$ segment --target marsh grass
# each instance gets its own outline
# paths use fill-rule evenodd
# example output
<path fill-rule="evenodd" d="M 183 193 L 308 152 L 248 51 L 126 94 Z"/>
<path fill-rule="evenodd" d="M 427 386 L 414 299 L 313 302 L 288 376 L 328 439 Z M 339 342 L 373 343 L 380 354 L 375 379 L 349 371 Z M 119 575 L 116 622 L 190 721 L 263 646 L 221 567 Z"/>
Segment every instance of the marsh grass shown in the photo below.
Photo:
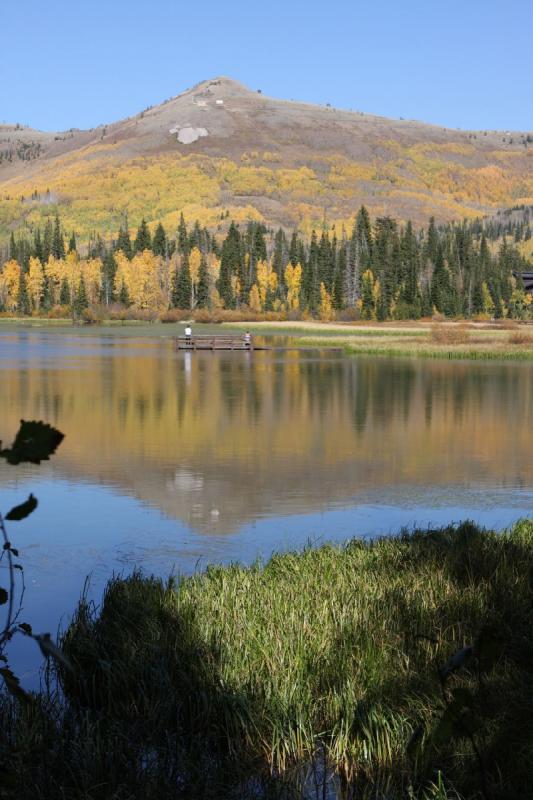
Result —
<path fill-rule="evenodd" d="M 370 542 L 354 540 L 342 547 L 330 546 L 273 556 L 266 564 L 214 566 L 200 574 L 167 583 L 138 574 L 110 581 L 99 609 L 82 601 L 62 644 L 77 673 L 58 676 L 65 701 L 10 721 L 12 749 L 7 748 L 11 765 L 35 764 L 19 797 L 119 798 L 142 797 L 248 797 L 439 798 L 456 797 L 524 800 L 530 796 L 530 768 L 533 750 L 530 722 L 533 711 L 532 579 L 533 523 L 522 522 L 503 535 L 480 530 L 471 524 Z M 456 689 L 471 692 L 473 740 L 462 731 L 443 738 L 441 719 Z M 488 659 L 476 643 L 475 658 L 452 673 L 445 687 L 437 669 L 487 629 L 498 643 L 498 654 Z M 56 794 L 31 794 L 28 788 L 46 782 Z"/>
<path fill-rule="evenodd" d="M 431 342 L 440 345 L 462 345 L 467 344 L 470 340 L 470 334 L 468 328 L 464 325 L 459 325 L 454 327 L 444 324 L 434 324 L 431 328 L 429 337 Z"/>

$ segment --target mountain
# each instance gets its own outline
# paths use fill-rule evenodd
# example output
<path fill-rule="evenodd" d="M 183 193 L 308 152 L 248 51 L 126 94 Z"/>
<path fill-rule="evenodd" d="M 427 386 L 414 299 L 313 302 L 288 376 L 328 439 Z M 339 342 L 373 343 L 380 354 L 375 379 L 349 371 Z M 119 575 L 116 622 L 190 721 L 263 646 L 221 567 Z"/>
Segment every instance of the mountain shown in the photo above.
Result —
<path fill-rule="evenodd" d="M 262 219 L 268 224 L 299 227 L 305 232 L 324 222 L 349 225 L 358 207 L 364 202 L 373 215 L 390 215 L 424 224 L 432 214 L 440 221 L 479 216 L 502 208 L 533 202 L 533 136 L 525 132 L 468 131 L 454 130 L 409 120 L 392 120 L 368 114 L 269 98 L 223 76 L 199 84 L 177 96 L 125 120 L 85 131 L 73 129 L 62 133 L 46 133 L 19 126 L 0 125 L 0 238 L 5 239 L 13 229 L 39 221 L 59 207 L 66 229 L 75 229 L 83 239 L 93 230 L 114 235 L 126 211 L 132 227 L 144 216 L 149 221 L 161 220 L 172 231 L 182 211 L 189 222 L 196 219 L 216 229 L 226 219 Z"/>

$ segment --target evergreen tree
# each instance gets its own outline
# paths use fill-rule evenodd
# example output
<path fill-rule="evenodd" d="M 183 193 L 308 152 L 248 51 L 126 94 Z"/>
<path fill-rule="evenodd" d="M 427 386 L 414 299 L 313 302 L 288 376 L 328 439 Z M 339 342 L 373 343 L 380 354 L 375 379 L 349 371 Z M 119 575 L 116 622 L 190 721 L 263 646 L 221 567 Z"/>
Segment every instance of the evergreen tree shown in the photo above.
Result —
<path fill-rule="evenodd" d="M 178 252 L 182 255 L 188 255 L 189 251 L 189 245 L 188 234 L 186 225 L 183 214 L 182 212 L 180 215 L 180 220 L 178 228 L 177 244 Z"/>
<path fill-rule="evenodd" d="M 65 256 L 65 243 L 58 214 L 56 216 L 53 230 L 51 251 L 53 256 L 58 259 L 63 259 Z"/>
<path fill-rule="evenodd" d="M 180 270 L 176 269 L 174 283 L 173 281 L 172 302 L 173 306 L 180 309 L 191 309 L 192 287 L 188 255 L 182 256 L 182 264 Z"/>
<path fill-rule="evenodd" d="M 244 281 L 244 257 L 240 233 L 236 225 L 232 222 L 222 246 L 220 273 L 217 288 L 226 308 L 234 308 L 236 299 L 234 295 L 232 284 L 232 276 L 239 277 L 239 281 Z M 241 282 L 241 292 L 243 287 Z"/>
<path fill-rule="evenodd" d="M 30 301 L 27 289 L 27 284 L 25 275 L 21 267 L 19 274 L 18 292 L 17 311 L 22 314 L 27 315 L 30 313 Z"/>
<path fill-rule="evenodd" d="M 44 228 L 43 241 L 43 256 L 42 263 L 47 263 L 49 258 L 52 253 L 53 227 L 50 218 L 48 218 Z"/>
<path fill-rule="evenodd" d="M 155 232 L 152 244 L 152 249 L 154 254 L 163 257 L 167 257 L 167 238 L 165 230 L 162 224 L 159 223 Z"/>
<path fill-rule="evenodd" d="M 85 283 L 83 275 L 81 275 L 72 305 L 73 312 L 76 316 L 80 316 L 87 307 L 88 309 L 88 300 L 87 296 Z"/>
<path fill-rule="evenodd" d="M 197 308 L 207 308 L 209 305 L 209 275 L 207 263 L 205 256 L 203 255 L 200 263 L 198 284 L 197 293 Z"/>
<path fill-rule="evenodd" d="M 70 238 L 69 242 L 68 251 L 71 252 L 77 253 L 77 245 L 75 232 L 73 231 Z"/>
<path fill-rule="evenodd" d="M 122 251 L 127 258 L 131 259 L 133 254 L 131 240 L 128 228 L 126 224 L 120 228 L 118 238 L 115 247 L 115 251 Z"/>
<path fill-rule="evenodd" d="M 67 277 L 63 277 L 60 287 L 60 292 L 59 301 L 61 305 L 71 305 L 71 296 L 69 284 L 66 278 Z"/>
<path fill-rule="evenodd" d="M 35 232 L 34 236 L 33 251 L 33 256 L 39 259 L 43 264 L 45 263 L 44 259 L 43 246 L 41 236 L 40 228 L 38 227 Z"/>
<path fill-rule="evenodd" d="M 134 245 L 134 253 L 138 253 L 147 250 L 151 249 L 151 238 L 147 223 L 144 218 L 143 218 L 139 226 L 135 240 Z"/>
<path fill-rule="evenodd" d="M 126 308 L 130 306 L 130 299 L 128 291 L 124 280 L 122 280 L 119 295 L 119 302 Z"/>

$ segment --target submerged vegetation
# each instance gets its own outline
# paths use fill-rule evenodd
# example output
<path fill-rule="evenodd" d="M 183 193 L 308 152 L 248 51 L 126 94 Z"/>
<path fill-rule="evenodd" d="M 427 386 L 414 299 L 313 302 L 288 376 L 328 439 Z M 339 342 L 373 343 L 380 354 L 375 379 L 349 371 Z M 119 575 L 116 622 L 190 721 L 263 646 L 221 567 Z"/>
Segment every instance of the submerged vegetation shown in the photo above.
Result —
<path fill-rule="evenodd" d="M 524 521 L 503 535 L 480 530 L 471 523 L 370 542 L 354 540 L 341 547 L 328 546 L 275 556 L 265 565 L 210 567 L 203 573 L 166 582 L 138 574 L 110 581 L 100 608 L 82 601 L 61 645 L 76 671 L 58 674 L 58 693 L 39 696 L 28 707 L 3 699 L 1 756 L 8 797 L 32 798 L 293 797 L 396 798 L 471 798 L 520 800 L 530 797 L 531 732 L 533 675 L 531 656 L 533 523 Z"/>
<path fill-rule="evenodd" d="M 326 226 L 305 238 L 298 232 L 275 231 L 251 220 L 242 231 L 234 221 L 225 220 L 217 234 L 197 224 L 188 227 L 182 214 L 177 231 L 170 234 L 160 223 L 151 227 L 143 220 L 133 238 L 125 220 L 115 239 L 105 240 L 95 234 L 80 253 L 75 233 L 66 236 L 59 218 L 49 219 L 44 227 L 13 234 L 8 248 L 0 259 L 0 311 L 11 314 L 74 318 L 96 323 L 104 318 L 172 321 L 190 313 L 214 319 L 233 314 L 243 319 L 273 318 L 278 319 L 401 320 L 432 316 L 529 319 L 533 317 L 533 296 L 525 287 L 520 276 L 532 266 L 521 250 L 531 241 L 530 208 L 525 206 L 511 212 L 507 221 L 488 219 L 437 226 L 432 218 L 427 229 L 416 230 L 409 221 L 404 226 L 389 216 L 372 220 L 364 206 L 358 211 L 350 231 Z"/>

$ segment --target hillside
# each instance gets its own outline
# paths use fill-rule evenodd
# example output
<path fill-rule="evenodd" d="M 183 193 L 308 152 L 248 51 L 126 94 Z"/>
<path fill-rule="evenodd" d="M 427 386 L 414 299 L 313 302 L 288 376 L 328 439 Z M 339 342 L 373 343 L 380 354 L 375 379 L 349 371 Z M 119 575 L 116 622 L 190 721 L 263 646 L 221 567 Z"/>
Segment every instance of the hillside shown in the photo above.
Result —
<path fill-rule="evenodd" d="M 66 229 L 75 229 L 84 239 L 92 229 L 116 233 L 126 210 L 133 226 L 144 216 L 150 221 L 161 220 L 169 230 L 177 224 L 181 210 L 188 221 L 196 220 L 215 229 L 225 217 L 241 220 L 252 218 L 288 228 L 298 225 L 304 232 L 325 220 L 350 224 L 359 205 L 365 202 L 373 216 L 387 214 L 424 224 L 432 214 L 441 221 L 490 213 L 500 208 L 533 201 L 533 137 L 526 132 L 458 131 L 406 120 L 393 120 L 364 114 L 268 98 L 225 77 L 205 82 L 133 117 L 88 131 L 45 133 L 18 126 L 0 126 L 0 239 L 5 240 L 11 230 L 40 221 L 59 205 Z"/>

